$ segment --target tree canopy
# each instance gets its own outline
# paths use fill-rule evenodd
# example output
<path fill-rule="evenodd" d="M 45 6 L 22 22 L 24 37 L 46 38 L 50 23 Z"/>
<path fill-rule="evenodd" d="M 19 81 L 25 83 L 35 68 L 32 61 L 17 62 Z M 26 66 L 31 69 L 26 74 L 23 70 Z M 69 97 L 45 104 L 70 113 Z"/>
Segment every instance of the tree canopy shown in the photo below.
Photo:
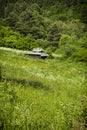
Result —
<path fill-rule="evenodd" d="M 5 46 L 23 49 L 31 49 L 34 47 L 39 46 L 45 49 L 49 48 L 51 48 L 47 50 L 55 51 L 54 52 L 59 49 L 64 50 L 66 55 L 68 51 L 69 53 L 70 51 L 70 56 L 77 52 L 78 54 L 79 46 L 81 49 L 83 45 L 85 50 L 87 45 L 87 42 L 86 44 L 87 39 L 85 35 L 86 35 L 87 29 L 87 18 L 86 11 L 87 13 L 86 3 L 87 5 L 86 0 L 53 0 L 25 0 L 0 0 L 0 27 L 1 25 L 0 33 L 1 37 L 0 38 L 0 42 L 1 46 Z M 9 33 L 12 32 L 14 33 Z"/>

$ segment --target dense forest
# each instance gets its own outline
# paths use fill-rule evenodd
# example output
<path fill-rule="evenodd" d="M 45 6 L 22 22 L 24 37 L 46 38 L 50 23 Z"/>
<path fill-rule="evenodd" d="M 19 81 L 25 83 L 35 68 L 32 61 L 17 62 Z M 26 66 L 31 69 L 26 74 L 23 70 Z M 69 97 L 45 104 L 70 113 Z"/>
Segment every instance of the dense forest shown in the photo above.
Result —
<path fill-rule="evenodd" d="M 20 49 L 26 50 L 30 50 L 35 47 L 41 47 L 45 49 L 49 53 L 55 52 L 56 53 L 60 53 L 64 54 L 65 57 L 71 57 L 81 61 L 86 61 L 87 59 L 87 16 L 86 14 L 87 10 L 86 5 L 87 7 L 87 1 L 85 0 L 53 0 L 24 0 L 0 0 L 0 46 L 2 46 Z"/>

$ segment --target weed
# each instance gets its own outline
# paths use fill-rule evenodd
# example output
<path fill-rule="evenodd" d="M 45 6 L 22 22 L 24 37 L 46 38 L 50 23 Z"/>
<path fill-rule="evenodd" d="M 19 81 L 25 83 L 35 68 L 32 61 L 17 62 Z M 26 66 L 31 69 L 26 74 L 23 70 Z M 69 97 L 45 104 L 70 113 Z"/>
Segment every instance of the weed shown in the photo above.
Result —
<path fill-rule="evenodd" d="M 0 78 L 1 76 L 0 85 L 0 119 L 0 129 L 3 130 L 37 130 L 86 130 L 87 126 L 87 119 L 86 121 L 87 115 L 87 100 L 86 102 L 87 94 L 87 88 L 86 83 L 87 85 L 86 76 L 86 65 L 82 63 L 72 62 L 68 61 L 64 61 L 56 59 L 49 59 L 42 61 L 44 60 L 39 59 L 24 57 L 23 55 L 19 55 L 12 52 L 10 52 L 2 51 L 0 58 L 1 67 L 0 68 Z"/>

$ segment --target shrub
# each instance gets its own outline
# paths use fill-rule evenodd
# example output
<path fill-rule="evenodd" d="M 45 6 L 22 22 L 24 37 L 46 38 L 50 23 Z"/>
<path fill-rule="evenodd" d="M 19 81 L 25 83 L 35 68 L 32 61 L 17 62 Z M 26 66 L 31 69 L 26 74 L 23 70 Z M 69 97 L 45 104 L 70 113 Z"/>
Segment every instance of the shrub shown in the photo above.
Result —
<path fill-rule="evenodd" d="M 74 53 L 73 53 L 72 57 L 78 61 L 80 61 L 87 62 L 87 49 L 80 49 L 80 50 Z"/>
<path fill-rule="evenodd" d="M 38 45 L 39 46 L 43 48 L 47 48 L 49 46 L 50 42 L 46 40 L 42 39 L 37 39 L 36 41 Z"/>
<path fill-rule="evenodd" d="M 1 26 L 0 29 L 1 27 L 0 34 L 0 38 L 1 36 L 0 41 L 0 46 L 13 48 L 26 50 L 30 50 L 35 47 L 37 47 L 37 43 L 36 43 L 34 38 L 30 35 L 29 34 L 25 37 L 21 36 L 20 33 L 14 31 L 9 28 L 11 27 L 5 27 Z"/>
<path fill-rule="evenodd" d="M 61 50 L 64 51 L 65 55 L 65 57 L 69 57 L 73 54 L 72 53 L 76 51 L 75 43 L 73 42 L 75 42 L 75 38 L 69 35 L 63 34 L 62 34 L 60 39 L 59 44 Z"/>

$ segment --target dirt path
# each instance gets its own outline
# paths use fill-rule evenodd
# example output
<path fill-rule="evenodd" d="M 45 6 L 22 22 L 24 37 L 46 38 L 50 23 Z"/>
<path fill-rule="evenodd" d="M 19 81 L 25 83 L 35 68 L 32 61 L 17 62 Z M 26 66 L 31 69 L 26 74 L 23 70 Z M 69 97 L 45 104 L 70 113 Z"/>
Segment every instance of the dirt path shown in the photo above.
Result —
<path fill-rule="evenodd" d="M 20 53 L 24 54 L 30 51 L 26 51 L 15 49 L 3 47 L 0 47 L 0 50 L 5 50 L 14 52 L 18 54 L 22 54 Z"/>

